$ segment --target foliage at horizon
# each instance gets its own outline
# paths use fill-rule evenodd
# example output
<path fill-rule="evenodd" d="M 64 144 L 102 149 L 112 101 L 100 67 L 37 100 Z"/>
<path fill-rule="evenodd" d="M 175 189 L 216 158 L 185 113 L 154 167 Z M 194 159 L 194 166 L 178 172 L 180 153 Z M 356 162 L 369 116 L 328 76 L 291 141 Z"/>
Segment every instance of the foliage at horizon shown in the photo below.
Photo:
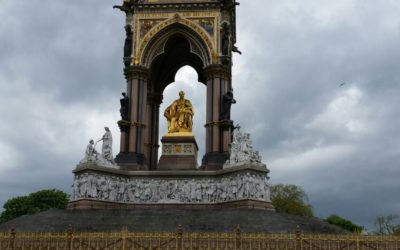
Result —
<path fill-rule="evenodd" d="M 300 216 L 311 217 L 313 216 L 313 212 L 312 207 L 308 202 L 308 196 L 301 187 L 294 185 L 278 184 L 276 185 L 272 185 L 270 189 L 271 191 L 271 202 L 275 208 L 276 212 L 291 214 Z"/>
<path fill-rule="evenodd" d="M 328 217 L 324 220 L 330 224 L 335 225 L 350 232 L 352 232 L 361 233 L 361 232 L 363 228 L 362 226 L 352 223 L 351 221 L 341 217 L 335 214 L 333 214 Z"/>
<path fill-rule="evenodd" d="M 67 205 L 69 196 L 65 192 L 55 189 L 49 189 L 45 190 L 41 190 L 24 196 L 20 196 L 12 198 L 6 201 L 3 206 L 5 210 L 1 213 L 0 218 L 0 223 L 3 223 L 26 214 L 32 214 L 44 211 L 52 208 L 65 209 Z"/>

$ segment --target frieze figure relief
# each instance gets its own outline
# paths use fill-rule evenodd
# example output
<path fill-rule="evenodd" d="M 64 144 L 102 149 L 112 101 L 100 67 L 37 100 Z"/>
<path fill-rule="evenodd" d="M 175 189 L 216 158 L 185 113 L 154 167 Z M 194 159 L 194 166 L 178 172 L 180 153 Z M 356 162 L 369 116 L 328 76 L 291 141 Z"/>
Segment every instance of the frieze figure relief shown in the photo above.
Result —
<path fill-rule="evenodd" d="M 214 26 L 213 19 L 207 18 L 204 18 L 200 19 L 192 19 L 201 26 L 210 36 L 214 36 Z"/>
<path fill-rule="evenodd" d="M 119 177 L 99 174 L 97 173 L 86 173 L 76 176 L 72 186 L 73 192 L 72 200 L 84 198 L 89 198 L 108 201 L 132 203 L 200 203 L 218 203 L 246 199 L 251 199 L 270 202 L 270 197 L 267 173 L 252 173 L 248 172 L 235 174 L 229 176 L 200 178 L 186 178 L 169 180 L 157 178 L 139 177 Z"/>
<path fill-rule="evenodd" d="M 140 21 L 140 37 L 144 37 L 152 28 L 162 21 L 164 21 L 161 19 L 144 19 Z"/>

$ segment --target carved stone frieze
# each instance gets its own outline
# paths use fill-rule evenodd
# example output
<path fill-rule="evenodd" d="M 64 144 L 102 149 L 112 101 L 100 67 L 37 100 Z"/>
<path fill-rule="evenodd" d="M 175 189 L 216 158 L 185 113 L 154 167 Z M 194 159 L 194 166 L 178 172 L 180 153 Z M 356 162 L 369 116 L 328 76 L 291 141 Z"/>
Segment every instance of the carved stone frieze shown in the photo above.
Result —
<path fill-rule="evenodd" d="M 270 191 L 267 173 L 263 173 L 247 171 L 242 171 L 233 174 L 220 176 L 198 176 L 194 177 L 187 176 L 171 178 L 152 176 L 122 176 L 91 172 L 87 172 L 76 175 L 73 185 L 73 191 L 72 200 L 76 200 L 84 198 L 91 198 L 99 200 L 130 203 L 145 204 L 176 203 L 190 203 L 209 204 L 248 199 L 258 200 L 266 202 L 270 202 Z"/>

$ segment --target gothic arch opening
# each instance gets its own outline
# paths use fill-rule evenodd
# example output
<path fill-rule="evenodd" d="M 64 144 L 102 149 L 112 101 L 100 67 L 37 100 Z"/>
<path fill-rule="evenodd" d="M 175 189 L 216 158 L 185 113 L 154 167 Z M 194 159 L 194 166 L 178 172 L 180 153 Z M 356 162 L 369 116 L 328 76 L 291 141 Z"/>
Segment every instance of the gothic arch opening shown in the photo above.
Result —
<path fill-rule="evenodd" d="M 204 155 L 205 134 L 204 123 L 205 125 L 206 108 L 205 99 L 206 93 L 206 89 L 205 85 L 198 81 L 198 76 L 196 71 L 192 66 L 185 65 L 178 70 L 172 83 L 165 88 L 163 92 L 163 101 L 160 106 L 159 122 L 160 120 L 159 129 L 160 136 L 161 136 L 167 133 L 167 121 L 163 114 L 164 110 L 175 100 L 179 98 L 178 93 L 181 90 L 185 92 L 185 98 L 189 99 L 194 107 L 194 111 L 195 113 L 193 119 L 194 126 L 193 127 L 193 132 L 197 140 L 199 148 L 199 155 Z M 159 157 L 161 154 L 161 148 L 159 151 Z M 199 159 L 197 159 L 199 163 Z"/>
<path fill-rule="evenodd" d="M 176 73 L 179 69 L 185 65 L 189 65 L 195 69 L 197 73 L 199 82 L 206 83 L 204 72 L 204 68 L 211 64 L 211 56 L 210 49 L 200 35 L 189 27 L 179 23 L 175 23 L 166 27 L 153 36 L 146 46 L 142 55 L 141 62 L 144 65 L 149 68 L 151 78 L 149 82 L 151 86 L 151 90 L 157 93 L 162 93 L 164 88 L 173 81 Z"/>
<path fill-rule="evenodd" d="M 204 69 L 211 61 L 209 50 L 201 38 L 196 32 L 181 24 L 175 23 L 165 28 L 155 35 L 148 45 L 143 54 L 143 58 L 142 63 L 149 66 L 148 93 L 150 98 L 148 104 L 152 113 L 150 124 L 152 133 L 148 135 L 152 145 L 160 145 L 159 139 L 165 131 L 160 130 L 160 125 L 165 123 L 165 118 L 163 117 L 164 107 L 160 107 L 161 103 L 169 105 L 168 100 L 163 100 L 164 96 L 164 91 L 170 84 L 174 82 L 178 71 L 185 66 L 190 66 L 196 73 L 191 75 L 195 77 L 191 79 L 189 84 L 194 84 L 200 82 L 206 85 L 206 79 Z M 194 120 L 196 130 L 203 130 L 197 132 L 196 137 L 200 143 L 201 153 L 204 153 L 204 144 L 205 132 L 203 126 L 205 122 L 206 96 L 206 88 L 203 88 L 202 95 L 197 91 L 189 91 L 186 99 L 192 100 L 191 94 L 196 94 L 195 98 L 202 101 L 201 108 L 199 104 L 195 104 L 195 109 L 203 111 L 196 113 Z M 155 169 L 158 161 L 158 151 L 149 149 L 149 159 L 148 163 L 151 169 Z M 178 89 L 175 94 L 171 93 L 172 101 L 178 98 Z M 203 121 L 198 121 L 198 117 L 202 117 Z"/>
<path fill-rule="evenodd" d="M 180 34 L 176 34 L 169 39 L 166 43 L 164 48 L 164 52 L 156 57 L 153 61 L 150 67 L 150 74 L 152 77 L 150 80 L 154 88 L 154 92 L 162 93 L 165 88 L 171 83 L 173 82 L 176 74 L 179 69 L 184 66 L 187 65 L 191 66 L 197 73 L 198 77 L 197 81 L 205 83 L 205 80 L 203 71 L 204 65 L 201 59 L 195 54 L 191 52 L 191 46 L 188 40 Z"/>

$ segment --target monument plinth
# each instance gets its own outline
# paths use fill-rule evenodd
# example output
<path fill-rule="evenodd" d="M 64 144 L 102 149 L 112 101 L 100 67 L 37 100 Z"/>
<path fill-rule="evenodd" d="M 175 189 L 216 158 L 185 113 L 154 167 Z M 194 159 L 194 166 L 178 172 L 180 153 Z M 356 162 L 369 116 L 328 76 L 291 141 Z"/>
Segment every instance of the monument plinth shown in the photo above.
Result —
<path fill-rule="evenodd" d="M 68 206 L 69 209 L 110 209 L 123 208 L 127 209 L 146 208 L 181 208 L 185 209 L 200 208 L 226 208 L 274 210 L 270 200 L 268 176 L 269 171 L 266 167 L 246 165 L 233 167 L 216 171 L 192 170 L 173 170 L 131 171 L 99 166 L 95 164 L 80 165 L 73 171 L 75 176 L 71 200 Z"/>
<path fill-rule="evenodd" d="M 168 129 L 168 133 L 162 137 L 161 141 L 162 143 L 162 154 L 157 169 L 160 170 L 192 170 L 197 168 L 197 157 L 198 147 L 193 133 L 192 133 L 194 109 L 190 101 L 185 98 L 185 93 L 182 91 L 179 92 L 179 99 L 177 99 L 165 109 L 164 116 L 167 120 Z"/>
<path fill-rule="evenodd" d="M 161 140 L 162 144 L 162 152 L 157 169 L 160 170 L 192 170 L 197 169 L 198 165 L 197 162 L 197 158 L 198 146 L 195 139 L 194 135 L 190 132 L 184 132 L 182 133 L 172 133 L 164 135 Z"/>

